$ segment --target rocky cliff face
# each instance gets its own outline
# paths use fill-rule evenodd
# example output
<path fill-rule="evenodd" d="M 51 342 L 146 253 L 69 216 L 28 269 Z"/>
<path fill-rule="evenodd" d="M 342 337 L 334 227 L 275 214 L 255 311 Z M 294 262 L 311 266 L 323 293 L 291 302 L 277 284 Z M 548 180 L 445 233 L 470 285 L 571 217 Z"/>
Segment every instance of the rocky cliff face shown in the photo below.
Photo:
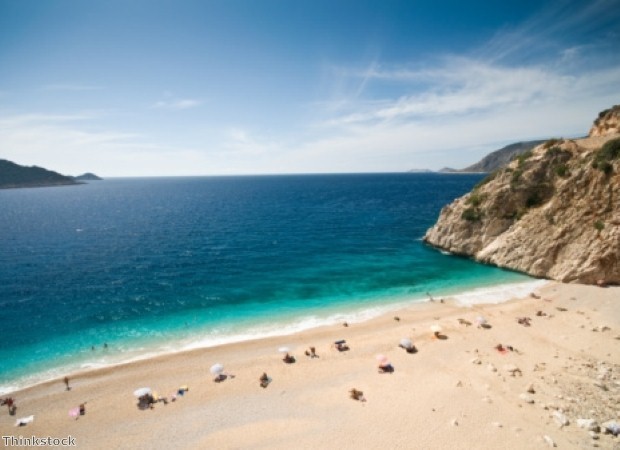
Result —
<path fill-rule="evenodd" d="M 593 126 L 590 138 L 578 140 L 551 140 L 518 157 L 506 167 L 492 174 L 469 193 L 442 209 L 438 222 L 426 233 L 424 240 L 434 246 L 459 254 L 471 256 L 480 261 L 542 277 L 568 282 L 595 283 L 602 281 L 620 285 L 620 137 L 617 133 L 620 115 L 618 107 Z"/>
<path fill-rule="evenodd" d="M 620 105 L 616 105 L 611 108 L 601 112 L 591 128 L 589 134 L 590 137 L 603 136 L 611 135 L 620 133 Z"/>

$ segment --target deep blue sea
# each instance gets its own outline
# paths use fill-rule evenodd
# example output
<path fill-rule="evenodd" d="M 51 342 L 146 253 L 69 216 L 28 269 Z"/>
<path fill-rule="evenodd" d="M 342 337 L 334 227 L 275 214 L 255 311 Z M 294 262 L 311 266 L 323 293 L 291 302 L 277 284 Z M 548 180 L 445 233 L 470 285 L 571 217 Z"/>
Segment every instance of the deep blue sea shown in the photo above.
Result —
<path fill-rule="evenodd" d="M 420 241 L 426 230 L 435 222 L 442 207 L 471 189 L 481 175 L 397 174 L 354 174 L 346 175 L 263 176 L 114 179 L 67 187 L 0 190 L 0 391 L 6 391 L 85 368 L 98 367 L 161 353 L 290 332 L 344 320 L 361 320 L 403 304 L 425 300 L 428 292 L 437 297 L 479 289 L 476 296 L 498 298 L 516 286 L 492 286 L 533 281 L 528 277 L 436 251 Z"/>

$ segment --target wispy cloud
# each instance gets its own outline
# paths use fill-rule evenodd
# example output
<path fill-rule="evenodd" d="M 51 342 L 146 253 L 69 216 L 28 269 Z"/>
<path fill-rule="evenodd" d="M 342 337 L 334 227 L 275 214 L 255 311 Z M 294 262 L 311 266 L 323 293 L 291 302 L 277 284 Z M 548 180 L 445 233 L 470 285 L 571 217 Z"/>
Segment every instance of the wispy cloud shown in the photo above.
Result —
<path fill-rule="evenodd" d="M 44 90 L 51 91 L 73 91 L 77 92 L 82 91 L 95 91 L 105 89 L 101 86 L 86 85 L 74 84 L 50 84 L 43 87 Z"/>
<path fill-rule="evenodd" d="M 386 98 L 381 101 L 359 102 L 354 106 L 355 111 L 343 114 L 326 122 L 332 126 L 383 121 L 408 120 L 418 118 L 428 119 L 433 116 L 440 116 L 499 110 L 506 107 L 516 107 L 554 97 L 572 95 L 571 88 L 593 75 L 588 73 L 577 77 L 556 72 L 538 66 L 512 67 L 496 65 L 461 57 L 445 59 L 441 66 L 430 69 L 404 71 L 400 69 L 374 72 L 373 78 L 384 80 L 410 81 L 411 85 L 408 89 L 417 93 L 402 95 L 396 98 Z M 423 83 L 426 87 L 419 93 L 418 83 Z"/>
<path fill-rule="evenodd" d="M 512 28 L 505 28 L 500 30 L 487 42 L 475 51 L 475 55 L 491 61 L 506 61 L 513 62 L 517 60 L 524 61 L 532 58 L 540 62 L 541 58 L 547 58 L 552 51 L 564 52 L 563 43 L 571 41 L 574 31 L 578 29 L 578 36 L 595 32 L 600 29 L 613 29 L 620 19 L 620 0 L 595 0 L 584 2 L 575 2 L 568 0 L 560 0 L 549 4 L 527 20 Z M 617 42 L 598 43 L 615 46 Z"/>
<path fill-rule="evenodd" d="M 151 106 L 156 109 L 173 110 L 182 110 L 194 108 L 199 106 L 203 103 L 201 100 L 188 98 L 174 98 L 171 94 L 167 94 L 165 99 L 156 102 Z"/>

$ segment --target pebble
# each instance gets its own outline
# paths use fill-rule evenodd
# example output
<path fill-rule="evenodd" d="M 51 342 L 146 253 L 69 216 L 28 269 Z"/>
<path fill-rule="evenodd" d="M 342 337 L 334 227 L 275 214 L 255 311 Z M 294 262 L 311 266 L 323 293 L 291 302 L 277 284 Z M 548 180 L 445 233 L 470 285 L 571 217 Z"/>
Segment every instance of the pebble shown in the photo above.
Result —
<path fill-rule="evenodd" d="M 498 428 L 502 428 L 504 426 L 499 422 L 492 422 L 492 424 L 493 426 Z"/>
<path fill-rule="evenodd" d="M 526 392 L 531 393 L 529 394 L 534 394 L 535 392 L 534 386 L 531 382 L 526 388 Z"/>
<path fill-rule="evenodd" d="M 568 418 L 561 412 L 557 410 L 552 413 L 552 416 L 555 421 L 560 427 L 566 426 L 570 423 L 569 422 Z"/>
<path fill-rule="evenodd" d="M 603 431 L 607 434 L 612 434 L 617 437 L 619 433 L 620 435 L 620 425 L 617 421 L 613 420 L 609 420 L 609 421 L 603 423 L 602 426 Z"/>
<path fill-rule="evenodd" d="M 484 402 L 488 403 L 492 403 L 492 401 L 490 397 L 486 396 L 487 397 L 483 397 L 482 400 Z"/>
<path fill-rule="evenodd" d="M 463 385 L 463 384 L 460 380 L 456 383 L 456 387 L 462 387 Z"/>
<path fill-rule="evenodd" d="M 520 377 L 522 374 L 521 370 L 516 366 L 513 364 L 508 364 L 503 366 L 503 370 L 504 372 L 508 372 L 511 376 L 515 376 L 518 374 Z"/>
<path fill-rule="evenodd" d="M 482 363 L 480 359 L 478 358 L 474 358 L 470 361 L 473 365 L 474 364 L 480 365 Z"/>
<path fill-rule="evenodd" d="M 583 419 L 581 418 L 576 420 L 576 424 L 581 428 L 584 428 L 591 432 L 596 432 L 600 431 L 600 427 L 597 421 L 593 419 Z"/>
<path fill-rule="evenodd" d="M 497 372 L 497 368 L 492 364 L 490 362 L 487 366 L 487 369 L 492 372 Z"/>
<path fill-rule="evenodd" d="M 451 424 L 453 426 L 457 426 L 459 425 L 457 419 L 452 419 Z"/>
<path fill-rule="evenodd" d="M 589 433 L 590 437 L 594 440 L 598 440 L 599 439 L 599 435 L 595 432 L 594 431 L 590 431 Z"/>
<path fill-rule="evenodd" d="M 543 438 L 546 443 L 551 447 L 556 447 L 556 443 L 554 442 L 552 438 L 547 435 L 544 435 Z"/>
<path fill-rule="evenodd" d="M 523 393 L 519 395 L 519 397 L 520 399 L 527 403 L 532 404 L 535 402 L 533 398 L 528 394 L 524 393 Z"/>
<path fill-rule="evenodd" d="M 607 386 L 599 381 L 596 381 L 592 384 L 597 387 L 598 387 L 604 391 L 608 391 L 608 390 Z"/>

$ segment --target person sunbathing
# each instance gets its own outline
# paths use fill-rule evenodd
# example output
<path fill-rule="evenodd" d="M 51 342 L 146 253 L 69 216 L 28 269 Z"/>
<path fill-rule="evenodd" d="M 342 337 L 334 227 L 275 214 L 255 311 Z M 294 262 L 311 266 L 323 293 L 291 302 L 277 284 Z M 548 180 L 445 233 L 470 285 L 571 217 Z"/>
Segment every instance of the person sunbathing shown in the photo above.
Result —
<path fill-rule="evenodd" d="M 316 350 L 315 347 L 310 347 L 308 348 L 310 349 L 305 351 L 306 356 L 308 356 L 312 358 L 316 358 L 320 357 L 316 354 Z"/>
<path fill-rule="evenodd" d="M 406 350 L 406 352 L 412 354 L 417 352 L 417 348 L 412 344 L 409 346 L 405 346 L 401 344 L 398 346 Z"/>
<path fill-rule="evenodd" d="M 528 327 L 531 325 L 530 321 L 532 320 L 528 317 L 520 317 L 516 319 L 518 323 Z"/>
<path fill-rule="evenodd" d="M 379 373 L 392 373 L 394 372 L 394 368 L 391 363 L 387 362 L 379 365 L 378 368 Z"/>
<path fill-rule="evenodd" d="M 283 359 L 284 362 L 288 364 L 295 363 L 296 361 L 295 357 L 291 355 L 288 353 L 287 352 L 285 356 Z"/>
<path fill-rule="evenodd" d="M 265 373 L 263 373 L 259 379 L 261 388 L 262 387 L 265 388 L 270 384 L 271 380 L 271 378 Z"/>
<path fill-rule="evenodd" d="M 347 345 L 345 340 L 340 340 L 335 342 L 334 343 L 334 347 L 340 352 L 346 351 L 350 350 L 350 347 Z"/>
<path fill-rule="evenodd" d="M 358 401 L 365 402 L 366 400 L 362 391 L 357 390 L 357 389 L 354 388 L 349 391 L 350 395 L 350 399 L 351 398 Z"/>

